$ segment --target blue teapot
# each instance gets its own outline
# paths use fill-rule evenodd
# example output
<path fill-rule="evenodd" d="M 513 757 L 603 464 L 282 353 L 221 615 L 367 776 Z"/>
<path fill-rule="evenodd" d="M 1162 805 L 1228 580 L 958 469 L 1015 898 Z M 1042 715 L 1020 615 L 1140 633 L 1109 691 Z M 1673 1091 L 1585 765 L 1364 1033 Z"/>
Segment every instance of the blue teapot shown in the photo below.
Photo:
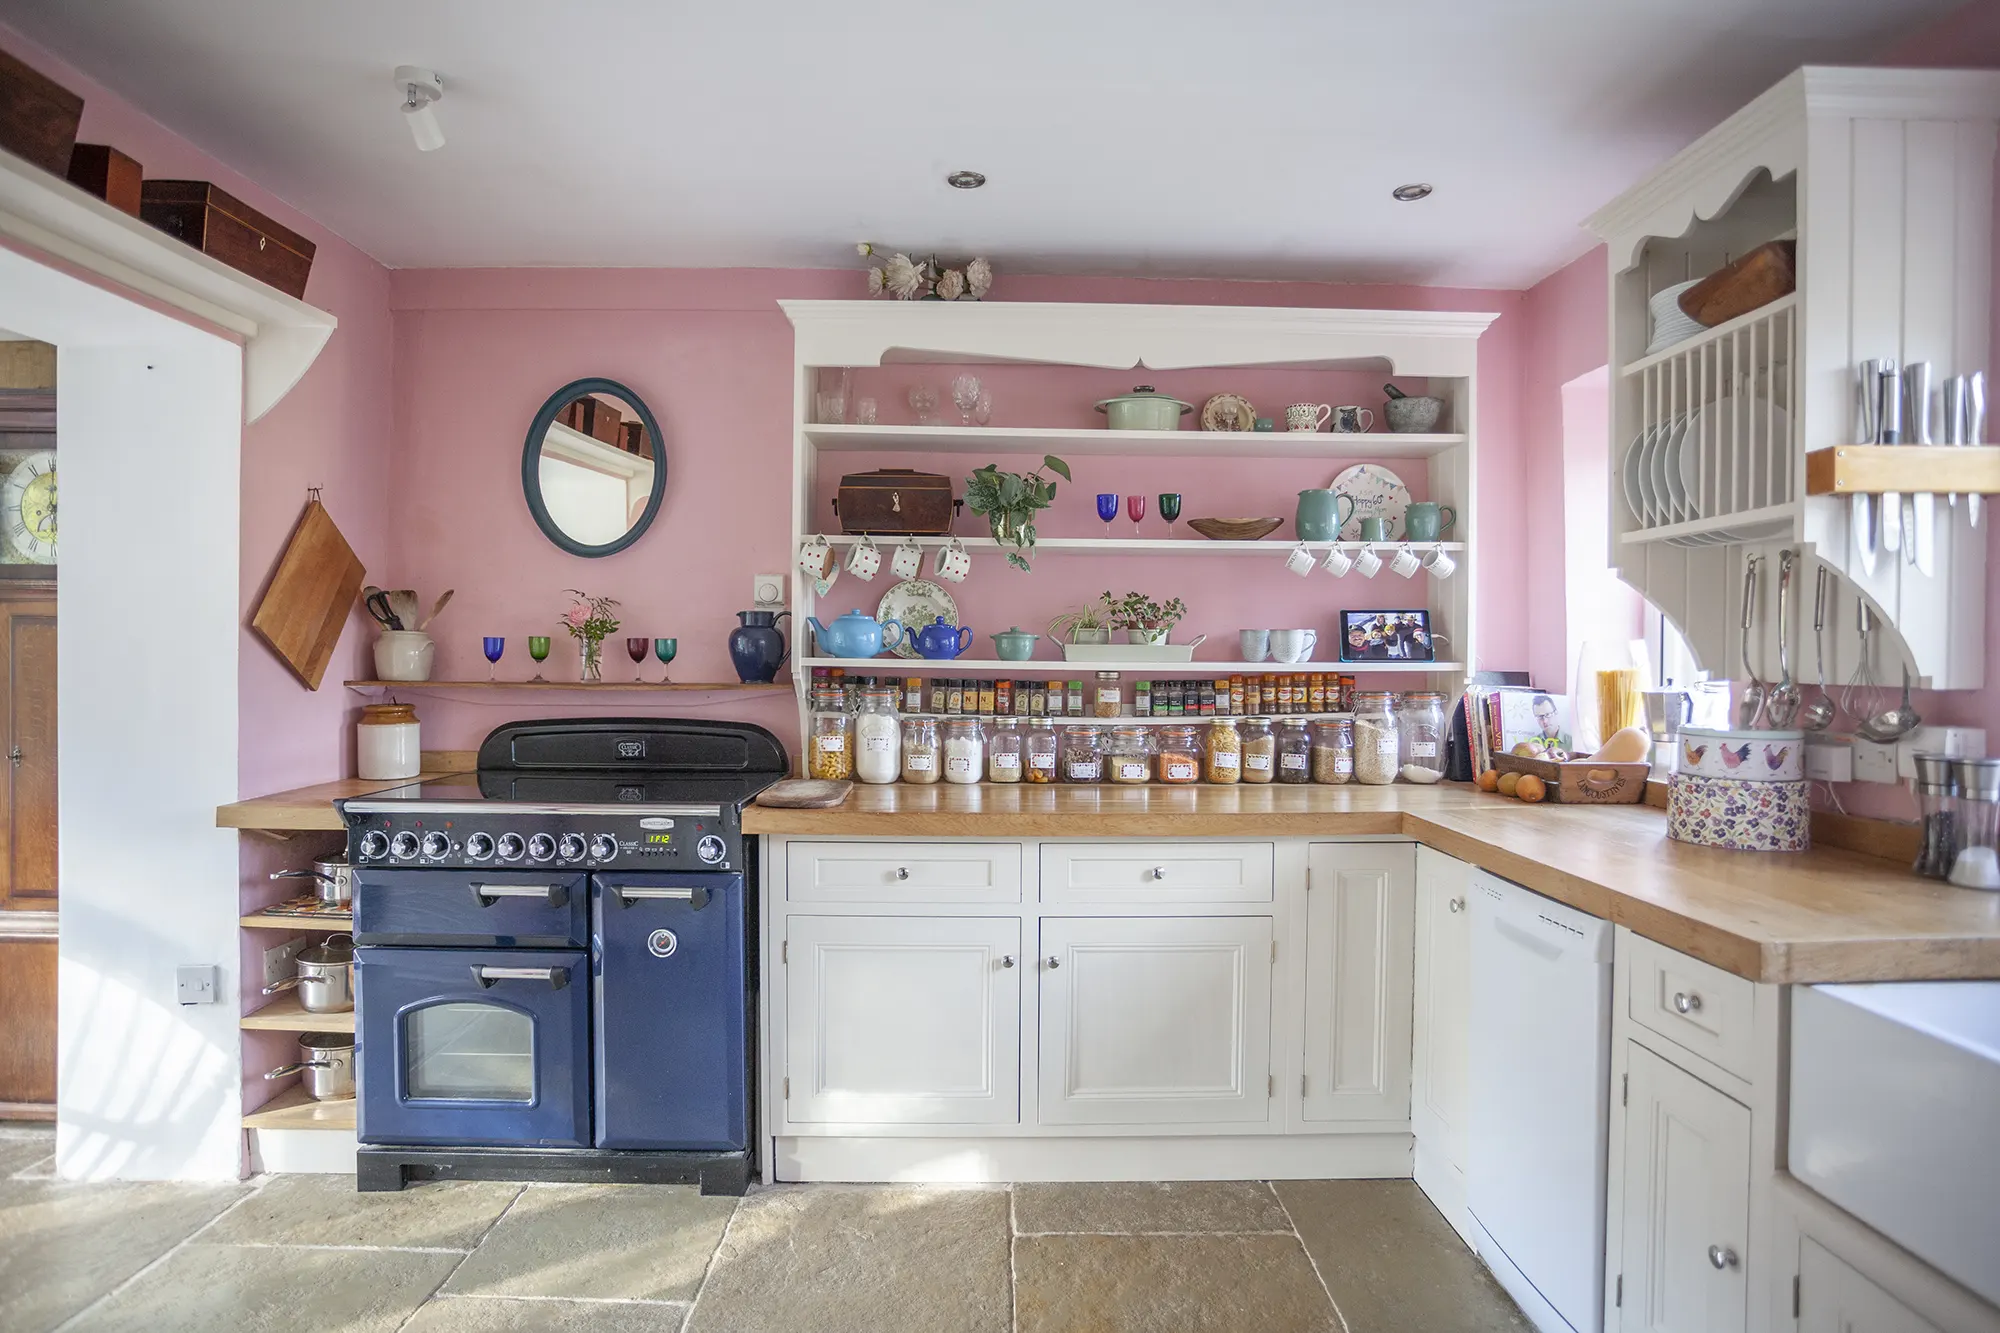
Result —
<path fill-rule="evenodd" d="M 973 638 L 973 631 L 968 627 L 961 627 L 940 621 L 925 627 L 916 634 L 914 640 L 918 652 L 926 659 L 941 660 L 954 659 L 966 650 Z"/>
<path fill-rule="evenodd" d="M 824 626 L 815 618 L 808 618 L 807 623 L 815 635 L 822 655 L 840 658 L 873 658 L 886 648 L 893 648 L 904 640 L 904 627 L 895 619 L 879 622 L 855 609 Z M 892 629 L 894 637 L 886 637 L 886 632 Z"/>

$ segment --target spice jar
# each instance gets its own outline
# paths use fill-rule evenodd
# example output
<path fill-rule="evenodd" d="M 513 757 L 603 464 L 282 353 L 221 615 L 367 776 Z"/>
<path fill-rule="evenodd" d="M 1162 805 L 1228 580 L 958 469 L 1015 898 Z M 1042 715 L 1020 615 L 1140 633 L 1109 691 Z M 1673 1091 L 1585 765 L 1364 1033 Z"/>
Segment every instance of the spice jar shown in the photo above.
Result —
<path fill-rule="evenodd" d="M 1276 746 L 1277 758 L 1275 780 L 1283 784 L 1303 784 L 1311 781 L 1310 762 L 1311 741 L 1305 718 L 1280 718 L 1277 729 Z"/>
<path fill-rule="evenodd" d="M 357 727 L 357 776 L 363 779 L 386 780 L 416 777 L 421 769 L 420 727 L 414 707 L 406 704 L 364 705 Z"/>
<path fill-rule="evenodd" d="M 1394 695 L 1387 692 L 1358 692 L 1355 699 L 1353 725 L 1353 753 L 1355 777 L 1362 783 L 1368 785 L 1388 785 L 1396 780 L 1400 759 L 1398 723 L 1393 708 Z"/>
<path fill-rule="evenodd" d="M 1400 773 L 1404 780 L 1419 783 L 1432 783 L 1441 780 L 1445 772 L 1448 735 L 1448 724 L 1443 694 L 1412 691 L 1402 696 L 1398 712 Z"/>
<path fill-rule="evenodd" d="M 1958 789 L 1956 852 L 1949 874 L 1950 883 L 1966 888 L 2000 890 L 2000 759 L 1954 759 L 1951 764 Z"/>
<path fill-rule="evenodd" d="M 943 730 L 943 774 L 945 782 L 962 785 L 979 783 L 984 767 L 984 737 L 979 721 L 969 717 L 946 720 Z"/>
<path fill-rule="evenodd" d="M 1093 699 L 1093 715 L 1102 718 L 1116 718 L 1122 715 L 1123 705 L 1121 678 L 1119 672 L 1101 670 L 1096 673 L 1095 689 Z"/>
<path fill-rule="evenodd" d="M 1205 745 L 1204 780 L 1212 784 L 1234 784 L 1240 782 L 1242 773 L 1243 741 L 1234 718 L 1217 717 L 1208 730 Z"/>
<path fill-rule="evenodd" d="M 1312 725 L 1312 749 L 1311 772 L 1313 782 L 1330 785 L 1343 785 L 1354 781 L 1355 749 L 1354 720 L 1347 718 L 1321 720 Z"/>
<path fill-rule="evenodd" d="M 1268 718 L 1252 717 L 1242 722 L 1242 781 L 1251 784 L 1269 784 L 1276 778 L 1277 741 Z"/>
<path fill-rule="evenodd" d="M 902 732 L 902 782 L 915 784 L 936 784 L 941 775 L 938 722 L 932 715 L 905 719 Z"/>
<path fill-rule="evenodd" d="M 850 780 L 854 772 L 853 755 L 849 740 L 849 719 L 845 711 L 836 710 L 815 712 L 812 719 L 813 732 L 808 765 L 809 776 L 816 779 L 831 780 Z"/>
<path fill-rule="evenodd" d="M 1112 729 L 1105 753 L 1105 765 L 1108 778 L 1113 783 L 1136 785 L 1150 782 L 1152 774 L 1152 746 L 1147 726 L 1120 726 Z"/>
<path fill-rule="evenodd" d="M 1038 716 L 1032 722 L 1025 739 L 1025 778 L 1029 783 L 1048 784 L 1057 781 L 1057 738 L 1053 723 Z"/>
<path fill-rule="evenodd" d="M 1059 762 L 1062 780 L 1067 783 L 1097 783 L 1103 779 L 1103 758 L 1100 728 L 1095 726 L 1067 726 L 1062 733 Z"/>
<path fill-rule="evenodd" d="M 861 710 L 854 721 L 854 774 L 860 781 L 873 784 L 894 783 L 899 776 L 901 765 L 900 728 L 897 705 L 900 692 L 896 687 L 864 689 Z"/>
<path fill-rule="evenodd" d="M 1015 718 L 1009 716 L 998 719 L 987 739 L 986 756 L 986 777 L 989 782 L 1007 784 L 1020 783 L 1023 775 L 1024 735 Z"/>
<path fill-rule="evenodd" d="M 1197 727 L 1183 725 L 1170 725 L 1159 728 L 1155 761 L 1155 771 L 1159 782 L 1174 785 L 1192 785 L 1200 780 L 1202 765 L 1201 745 Z"/>

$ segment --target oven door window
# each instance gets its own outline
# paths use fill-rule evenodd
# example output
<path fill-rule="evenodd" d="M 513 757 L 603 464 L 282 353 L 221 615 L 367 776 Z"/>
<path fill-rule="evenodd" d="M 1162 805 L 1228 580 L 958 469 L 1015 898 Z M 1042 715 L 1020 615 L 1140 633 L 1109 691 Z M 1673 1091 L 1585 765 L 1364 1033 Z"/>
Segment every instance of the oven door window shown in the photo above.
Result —
<path fill-rule="evenodd" d="M 409 1100 L 483 1101 L 529 1103 L 535 1100 L 535 1023 L 529 1014 L 499 1004 L 475 1002 L 441 1002 L 409 1010 L 403 1016 L 404 1087 Z"/>

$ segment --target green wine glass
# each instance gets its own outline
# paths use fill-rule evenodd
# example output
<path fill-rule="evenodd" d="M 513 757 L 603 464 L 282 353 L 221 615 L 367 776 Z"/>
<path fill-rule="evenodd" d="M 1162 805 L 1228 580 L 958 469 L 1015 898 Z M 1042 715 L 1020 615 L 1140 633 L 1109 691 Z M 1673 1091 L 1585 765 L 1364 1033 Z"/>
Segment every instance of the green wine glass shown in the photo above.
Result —
<path fill-rule="evenodd" d="M 1157 507 L 1159 515 L 1168 522 L 1170 540 L 1174 534 L 1174 525 L 1182 512 L 1182 495 L 1178 493 L 1162 493 L 1157 495 Z"/>
<path fill-rule="evenodd" d="M 549 636 L 529 636 L 528 641 L 528 653 L 538 667 L 536 674 L 531 679 L 535 682 L 545 682 L 545 677 L 540 673 L 539 666 L 549 655 L 551 643 Z"/>
<path fill-rule="evenodd" d="M 665 667 L 670 665 L 677 653 L 677 638 L 654 638 L 653 643 L 653 651 L 658 661 Z M 662 684 L 670 683 L 670 677 L 663 673 Z"/>

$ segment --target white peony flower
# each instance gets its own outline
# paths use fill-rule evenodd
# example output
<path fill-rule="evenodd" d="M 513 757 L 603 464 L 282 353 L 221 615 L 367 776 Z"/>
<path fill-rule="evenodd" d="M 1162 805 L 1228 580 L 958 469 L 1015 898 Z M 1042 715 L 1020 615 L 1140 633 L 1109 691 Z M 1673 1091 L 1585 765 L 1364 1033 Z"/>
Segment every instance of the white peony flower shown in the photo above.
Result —
<path fill-rule="evenodd" d="M 991 287 L 993 275 L 990 263 L 983 258 L 976 258 L 966 266 L 965 275 L 970 294 L 976 298 L 982 298 Z"/>
<path fill-rule="evenodd" d="M 868 271 L 867 284 L 867 291 L 869 296 L 878 296 L 883 292 L 885 284 L 885 273 L 882 267 L 870 267 Z"/>
<path fill-rule="evenodd" d="M 952 302 L 965 292 L 966 282 L 964 275 L 957 270 L 947 269 L 939 277 L 936 284 L 936 293 L 943 300 Z"/>
<path fill-rule="evenodd" d="M 884 271 L 884 284 L 887 290 L 898 299 L 909 300 L 918 296 L 925 284 L 925 278 L 921 267 L 904 254 L 898 253 L 891 257 Z"/>
<path fill-rule="evenodd" d="M 872 244 L 864 241 L 856 244 L 857 254 L 863 258 L 871 256 L 874 252 Z"/>

